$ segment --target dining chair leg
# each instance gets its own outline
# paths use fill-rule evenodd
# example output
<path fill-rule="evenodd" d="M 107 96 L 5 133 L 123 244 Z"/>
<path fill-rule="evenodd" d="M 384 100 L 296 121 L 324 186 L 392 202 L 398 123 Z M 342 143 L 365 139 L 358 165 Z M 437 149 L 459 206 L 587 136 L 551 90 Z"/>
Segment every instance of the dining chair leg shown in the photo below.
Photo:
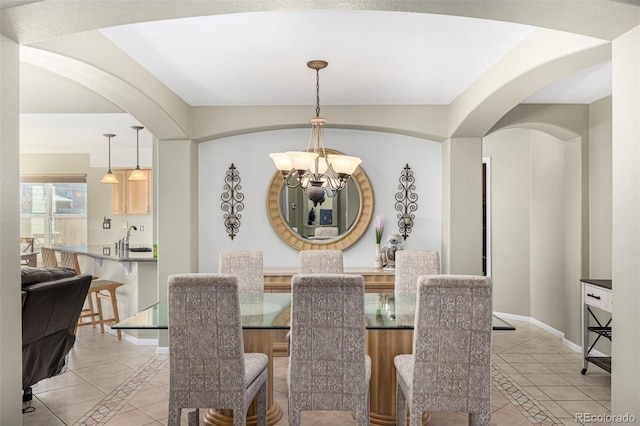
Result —
<path fill-rule="evenodd" d="M 422 423 L 422 411 L 420 410 L 411 410 L 410 408 L 410 425 L 421 425 Z"/>
<path fill-rule="evenodd" d="M 242 408 L 237 408 L 233 410 L 233 426 L 245 426 L 246 424 L 246 412 L 247 411 Z"/>
<path fill-rule="evenodd" d="M 396 389 L 396 426 L 406 426 L 406 401 L 405 396 L 402 390 L 400 383 L 398 382 L 399 378 L 397 378 Z"/>
<path fill-rule="evenodd" d="M 168 423 L 167 421 L 168 426 L 180 426 L 181 420 L 181 413 L 182 409 L 175 403 L 170 400 L 176 396 L 170 395 L 170 398 L 168 414 Z"/>
<path fill-rule="evenodd" d="M 265 381 L 259 389 L 256 395 L 256 426 L 267 426 L 267 414 L 266 416 L 267 408 L 267 385 Z"/>
<path fill-rule="evenodd" d="M 468 422 L 469 426 L 491 426 L 491 418 L 490 409 L 485 409 L 480 412 L 476 413 L 469 413 L 469 420 Z"/>
<path fill-rule="evenodd" d="M 300 410 L 294 409 L 292 410 L 290 403 L 289 405 L 289 412 L 288 414 L 289 426 L 299 426 L 300 422 Z"/>

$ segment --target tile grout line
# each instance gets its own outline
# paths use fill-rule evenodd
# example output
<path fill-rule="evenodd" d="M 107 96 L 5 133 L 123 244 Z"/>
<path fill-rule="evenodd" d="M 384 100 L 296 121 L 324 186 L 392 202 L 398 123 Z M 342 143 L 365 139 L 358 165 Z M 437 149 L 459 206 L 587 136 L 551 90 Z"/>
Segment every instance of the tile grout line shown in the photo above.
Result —
<path fill-rule="evenodd" d="M 73 424 L 76 426 L 92 426 L 104 424 L 117 414 L 120 409 L 138 393 L 141 388 L 154 378 L 159 371 L 167 365 L 169 359 L 167 355 L 154 355 L 150 360 L 133 373 L 122 383 Z"/>

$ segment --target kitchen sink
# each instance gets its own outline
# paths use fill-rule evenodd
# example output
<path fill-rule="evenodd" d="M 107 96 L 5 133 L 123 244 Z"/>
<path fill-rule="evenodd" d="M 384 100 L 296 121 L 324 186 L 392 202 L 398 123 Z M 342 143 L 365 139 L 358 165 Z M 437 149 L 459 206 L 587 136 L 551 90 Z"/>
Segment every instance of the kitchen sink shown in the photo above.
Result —
<path fill-rule="evenodd" d="M 147 247 L 132 247 L 134 248 L 129 248 L 129 251 L 132 252 L 151 252 L 152 250 L 151 248 Z"/>

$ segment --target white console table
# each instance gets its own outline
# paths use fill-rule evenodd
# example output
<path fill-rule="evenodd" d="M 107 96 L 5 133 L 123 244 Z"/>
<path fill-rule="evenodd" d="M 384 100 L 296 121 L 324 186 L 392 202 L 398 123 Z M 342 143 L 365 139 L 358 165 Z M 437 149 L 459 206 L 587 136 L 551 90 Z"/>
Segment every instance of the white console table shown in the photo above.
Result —
<path fill-rule="evenodd" d="M 584 375 L 590 362 L 611 373 L 611 357 L 605 356 L 592 356 L 591 352 L 602 336 L 610 341 L 612 337 L 611 320 L 611 315 L 605 323 L 598 318 L 591 308 L 597 308 L 610 314 L 612 313 L 612 280 L 596 279 L 581 279 L 582 308 L 582 324 L 583 336 L 582 340 L 583 362 L 583 367 L 581 373 Z M 589 338 L 592 333 L 596 335 L 596 338 L 592 344 L 589 344 L 590 340 Z M 595 325 L 590 325 L 590 318 L 593 318 Z"/>

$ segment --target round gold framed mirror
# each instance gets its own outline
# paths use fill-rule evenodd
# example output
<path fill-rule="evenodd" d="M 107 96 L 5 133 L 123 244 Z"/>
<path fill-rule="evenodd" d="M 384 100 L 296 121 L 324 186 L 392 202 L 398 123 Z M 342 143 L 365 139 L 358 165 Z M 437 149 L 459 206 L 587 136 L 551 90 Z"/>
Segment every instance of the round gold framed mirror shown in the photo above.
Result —
<path fill-rule="evenodd" d="M 372 218 L 374 199 L 372 187 L 368 177 L 362 168 L 358 167 L 351 177 L 352 183 L 357 190 L 357 202 L 351 203 L 357 207 L 357 213 L 354 218 L 348 221 L 348 227 L 337 236 L 326 239 L 315 239 L 309 236 L 304 236 L 294 230 L 283 213 L 283 198 L 286 194 L 284 181 L 280 172 L 276 170 L 269 184 L 267 196 L 267 209 L 270 221 L 274 230 L 283 241 L 293 248 L 298 250 L 331 249 L 344 250 L 356 242 L 365 232 Z M 342 154 L 338 151 L 326 149 L 327 153 Z M 301 188 L 296 188 L 301 192 Z"/>

